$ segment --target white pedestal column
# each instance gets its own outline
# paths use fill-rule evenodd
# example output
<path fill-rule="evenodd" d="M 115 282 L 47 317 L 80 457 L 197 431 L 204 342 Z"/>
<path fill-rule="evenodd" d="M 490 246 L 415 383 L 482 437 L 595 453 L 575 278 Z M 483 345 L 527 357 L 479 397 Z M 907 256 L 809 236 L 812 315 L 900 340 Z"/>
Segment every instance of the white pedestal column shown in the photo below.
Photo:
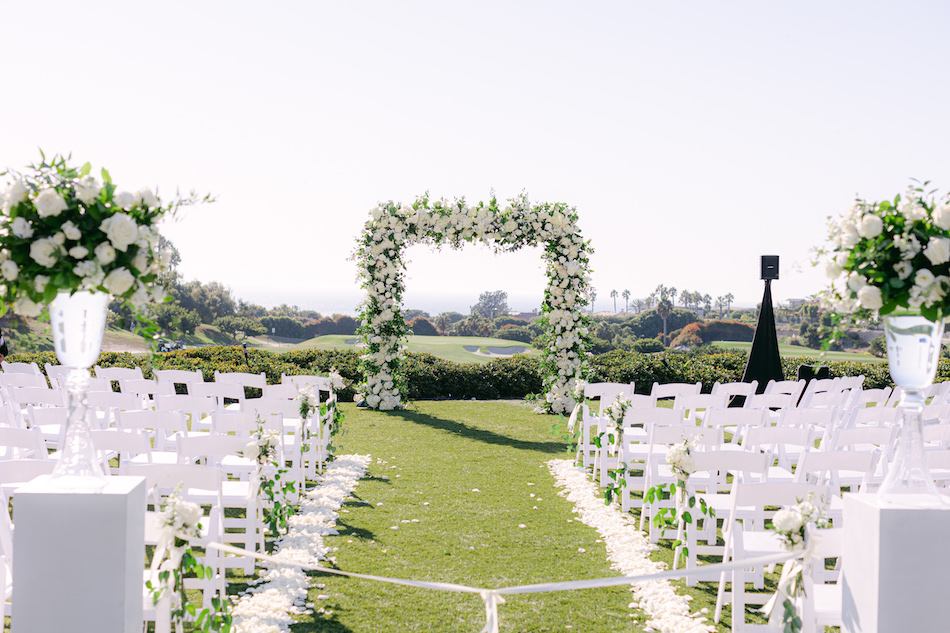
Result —
<path fill-rule="evenodd" d="M 142 628 L 143 607 L 144 531 L 146 500 L 144 477 L 109 477 L 106 487 L 98 494 L 59 493 L 49 485 L 49 476 L 42 476 L 17 490 L 14 496 L 14 536 L 12 633 L 139 633 Z"/>
<path fill-rule="evenodd" d="M 844 511 L 845 543 L 843 553 L 843 631 L 850 633 L 906 633 L 912 631 L 935 631 L 948 630 L 946 602 L 950 589 L 950 506 L 939 506 L 933 497 L 907 495 L 899 499 L 883 500 L 874 495 L 855 495 L 845 495 Z"/>

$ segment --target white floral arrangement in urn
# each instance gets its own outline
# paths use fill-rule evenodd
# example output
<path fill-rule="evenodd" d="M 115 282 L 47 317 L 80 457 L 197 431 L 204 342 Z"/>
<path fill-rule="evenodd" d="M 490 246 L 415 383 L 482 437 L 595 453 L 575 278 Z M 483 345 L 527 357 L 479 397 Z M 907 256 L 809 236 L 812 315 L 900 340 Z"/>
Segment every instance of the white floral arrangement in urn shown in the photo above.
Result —
<path fill-rule="evenodd" d="M 950 313 L 950 199 L 934 190 L 928 190 L 929 182 L 923 182 L 891 200 L 876 202 L 858 199 L 838 219 L 829 219 L 829 249 L 819 251 L 819 259 L 832 283 L 824 295 L 826 305 L 840 315 L 870 316 L 875 313 L 885 315 L 898 310 L 918 310 L 927 320 L 936 321 Z"/>
<path fill-rule="evenodd" d="M 134 192 L 118 189 L 107 170 L 101 169 L 101 181 L 91 174 L 91 166 L 88 162 L 78 169 L 69 164 L 67 157 L 55 156 L 48 161 L 41 152 L 42 160 L 25 173 L 8 170 L 0 173 L 7 178 L 6 186 L 0 186 L 0 295 L 1 311 L 12 305 L 14 312 L 23 317 L 38 317 L 59 292 L 91 291 L 106 292 L 129 308 L 137 316 L 145 316 L 147 304 L 165 302 L 167 292 L 159 279 L 170 263 L 170 249 L 161 249 L 156 223 L 167 214 L 172 214 L 182 205 L 213 201 L 209 195 L 200 200 L 194 193 L 165 205 L 152 189 L 142 188 Z"/>

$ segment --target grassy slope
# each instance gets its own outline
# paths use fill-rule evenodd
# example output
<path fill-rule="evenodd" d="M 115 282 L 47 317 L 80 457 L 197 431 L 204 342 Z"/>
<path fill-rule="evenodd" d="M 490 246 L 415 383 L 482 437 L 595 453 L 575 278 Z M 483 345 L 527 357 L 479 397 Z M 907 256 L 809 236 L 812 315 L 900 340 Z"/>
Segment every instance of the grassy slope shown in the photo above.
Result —
<path fill-rule="evenodd" d="M 824 354 L 828 361 L 845 361 L 875 363 L 885 362 L 886 359 L 876 357 L 866 353 L 829 351 Z M 817 357 L 821 352 L 815 349 L 779 343 L 780 355 L 787 357 Z M 751 348 L 751 342 L 717 341 L 712 344 L 725 349 L 749 352 Z"/>
<path fill-rule="evenodd" d="M 465 350 L 464 346 L 476 346 L 483 350 L 487 347 L 528 347 L 527 355 L 538 356 L 540 352 L 520 342 L 494 338 L 439 336 L 410 336 L 406 346 L 409 351 L 418 352 L 427 352 L 444 359 L 459 362 L 479 362 L 484 363 L 490 361 L 490 357 L 478 355 Z M 305 341 L 293 347 L 297 349 L 353 349 L 347 342 L 356 336 L 341 335 L 327 335 Z"/>

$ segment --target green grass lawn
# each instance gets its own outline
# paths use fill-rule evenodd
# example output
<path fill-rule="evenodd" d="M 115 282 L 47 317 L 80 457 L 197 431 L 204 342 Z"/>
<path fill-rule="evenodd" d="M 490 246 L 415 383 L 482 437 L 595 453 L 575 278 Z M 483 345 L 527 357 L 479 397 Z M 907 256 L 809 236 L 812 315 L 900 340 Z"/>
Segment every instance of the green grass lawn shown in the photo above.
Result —
<path fill-rule="evenodd" d="M 886 362 L 885 358 L 879 358 L 867 353 L 829 351 L 825 353 L 825 358 L 830 361 L 842 361 L 876 363 Z M 803 357 L 818 357 L 821 351 L 804 347 L 780 343 L 779 348 L 781 356 L 794 358 Z M 729 350 L 749 352 L 751 348 L 751 342 L 717 341 L 713 345 Z"/>
<path fill-rule="evenodd" d="M 598 533 L 575 518 L 571 503 L 560 497 L 545 463 L 551 459 L 569 457 L 565 444 L 550 434 L 557 417 L 536 415 L 521 402 L 425 402 L 417 402 L 409 412 L 376 412 L 345 405 L 347 433 L 339 440 L 338 453 L 370 453 L 374 462 L 338 518 L 339 536 L 327 537 L 326 544 L 335 549 L 339 569 L 386 576 L 492 588 L 542 582 L 615 576 Z M 477 632 L 484 624 L 484 606 L 479 596 L 440 592 L 316 574 L 308 600 L 332 612 L 331 616 L 314 614 L 293 627 L 298 632 L 362 633 L 400 631 Z M 646 615 L 628 606 L 633 596 L 625 586 L 605 589 L 509 596 L 499 608 L 502 632 L 579 630 L 589 633 L 644 630 Z M 694 611 L 715 605 L 715 585 L 692 590 Z M 662 544 L 656 560 L 672 560 L 669 548 Z"/>
<path fill-rule="evenodd" d="M 478 354 L 466 350 L 465 347 L 475 347 L 486 352 L 488 347 L 513 349 L 518 348 L 527 348 L 525 353 L 531 356 L 540 356 L 540 351 L 533 348 L 528 344 L 503 339 L 483 337 L 429 336 L 413 336 L 408 337 L 406 348 L 413 352 L 426 352 L 447 360 L 463 363 L 479 362 L 486 363 L 490 361 L 491 357 Z M 349 335 L 327 335 L 305 341 L 292 347 L 295 349 L 354 349 L 348 342 L 358 337 Z"/>

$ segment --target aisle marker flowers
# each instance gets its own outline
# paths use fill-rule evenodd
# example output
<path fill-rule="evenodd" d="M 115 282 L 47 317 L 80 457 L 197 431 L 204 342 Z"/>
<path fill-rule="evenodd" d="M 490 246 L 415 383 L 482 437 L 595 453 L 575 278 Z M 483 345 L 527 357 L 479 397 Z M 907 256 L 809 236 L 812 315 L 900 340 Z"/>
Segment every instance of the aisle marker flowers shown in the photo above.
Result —
<path fill-rule="evenodd" d="M 288 519 L 288 532 L 275 540 L 275 556 L 285 560 L 289 559 L 304 565 L 319 565 L 322 561 L 331 560 L 329 548 L 324 545 L 323 536 L 338 534 L 335 526 L 339 510 L 365 473 L 371 457 L 358 455 L 341 455 L 329 466 L 316 487 L 302 495 L 297 513 Z M 295 615 L 312 615 L 312 605 L 306 601 L 311 579 L 301 568 L 275 565 L 266 561 L 259 570 L 260 580 L 251 582 L 252 587 L 239 599 L 232 612 L 235 633 L 277 633 L 290 630 Z"/>
<path fill-rule="evenodd" d="M 589 256 L 592 252 L 577 226 L 578 217 L 574 209 L 563 204 L 533 204 L 523 195 L 511 200 L 508 206 L 501 208 L 496 198 L 468 207 L 463 200 L 430 202 L 427 196 L 420 197 L 409 207 L 390 202 L 382 203 L 372 210 L 354 256 L 359 261 L 361 286 L 367 292 L 361 308 L 362 324 L 359 331 L 366 348 L 360 362 L 365 381 L 358 387 L 359 395 L 370 408 L 388 410 L 404 407 L 407 390 L 399 345 L 408 332 L 401 306 L 405 287 L 405 249 L 416 243 L 459 248 L 466 242 L 483 241 L 498 251 L 514 251 L 526 246 L 543 245 L 548 281 L 542 308 L 544 393 L 537 409 L 542 412 L 567 413 L 574 407 L 573 392 L 575 381 L 586 374 L 586 345 L 589 337 L 588 320 L 583 308 L 589 304 Z"/>
<path fill-rule="evenodd" d="M 550 460 L 547 464 L 558 485 L 564 488 L 559 494 L 574 504 L 574 509 L 583 523 L 597 529 L 604 541 L 612 568 L 624 575 L 645 575 L 662 570 L 663 564 L 649 560 L 654 547 L 632 522 L 629 515 L 622 514 L 616 504 L 604 506 L 596 485 L 589 480 L 587 472 L 582 468 L 576 466 L 569 460 Z M 630 607 L 637 606 L 650 616 L 647 626 L 664 633 L 708 633 L 716 628 L 706 622 L 705 616 L 690 613 L 689 604 L 690 597 L 677 594 L 668 580 L 633 583 L 631 590 L 636 600 Z"/>

